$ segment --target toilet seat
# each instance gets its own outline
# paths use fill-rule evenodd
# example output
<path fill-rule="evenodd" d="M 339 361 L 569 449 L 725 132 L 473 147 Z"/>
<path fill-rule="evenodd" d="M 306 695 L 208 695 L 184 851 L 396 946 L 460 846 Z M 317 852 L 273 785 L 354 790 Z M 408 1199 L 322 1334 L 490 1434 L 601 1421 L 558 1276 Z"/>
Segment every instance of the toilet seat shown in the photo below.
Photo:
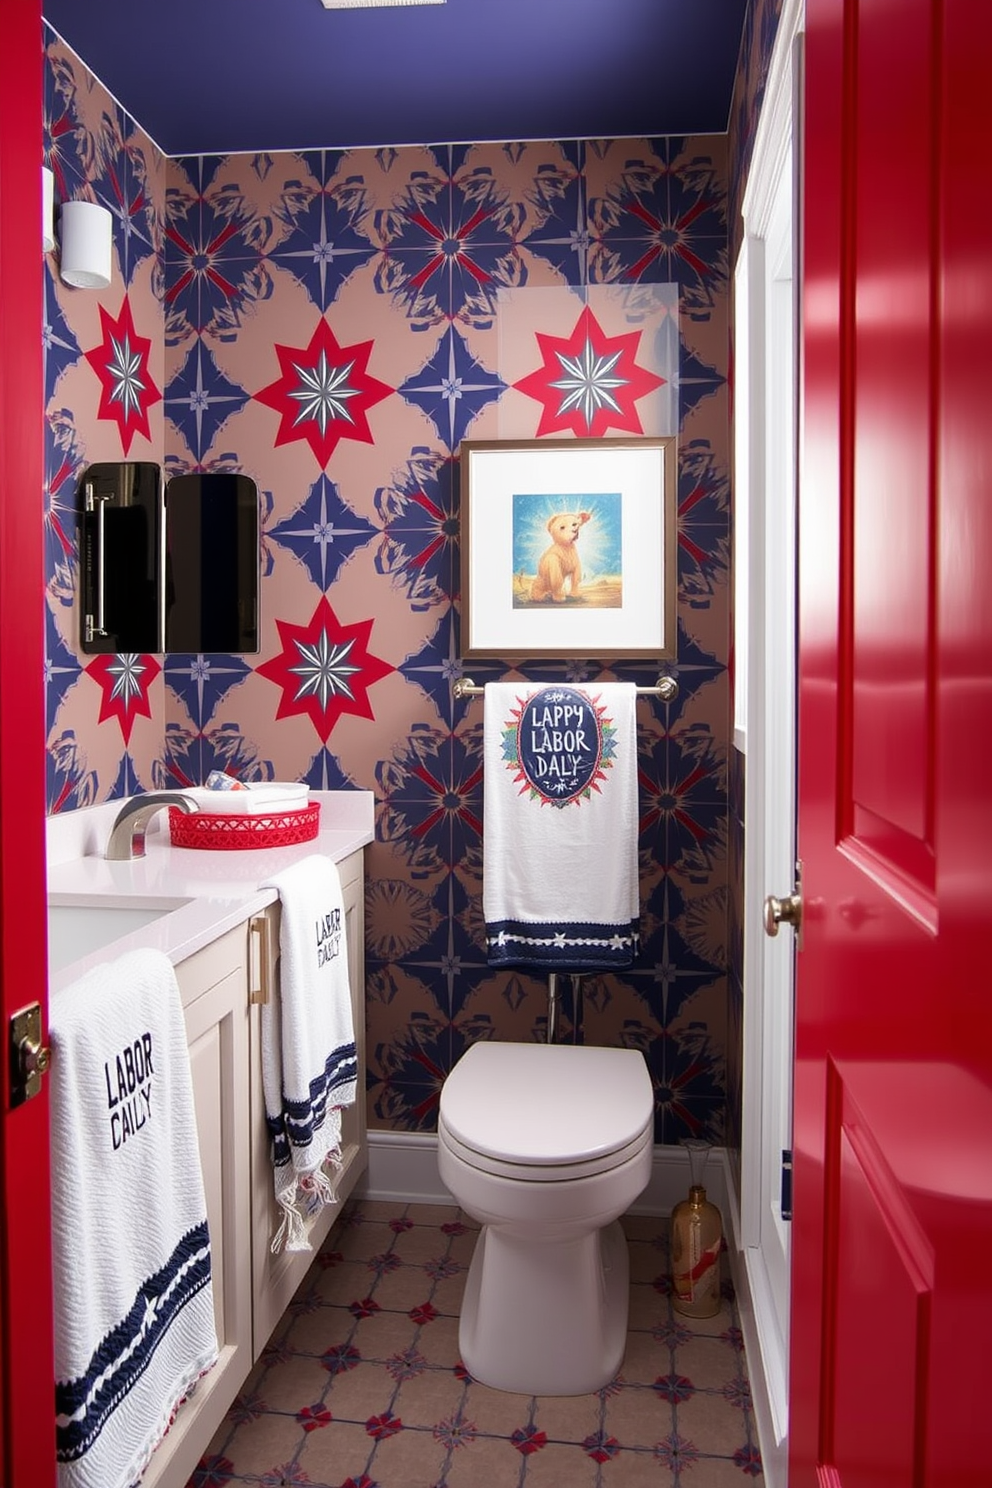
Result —
<path fill-rule="evenodd" d="M 652 1142 L 652 1131 L 650 1121 L 637 1136 L 621 1148 L 594 1158 L 553 1165 L 501 1160 L 478 1152 L 453 1137 L 441 1117 L 438 1128 L 439 1142 L 463 1162 L 474 1169 L 519 1182 L 553 1183 L 585 1178 L 617 1168 Z"/>
<path fill-rule="evenodd" d="M 470 1047 L 446 1079 L 440 1098 L 439 1139 L 462 1161 L 476 1169 L 518 1181 L 547 1183 L 587 1177 L 618 1167 L 652 1141 L 654 1093 L 643 1056 L 636 1050 L 584 1046 L 481 1042 Z"/>

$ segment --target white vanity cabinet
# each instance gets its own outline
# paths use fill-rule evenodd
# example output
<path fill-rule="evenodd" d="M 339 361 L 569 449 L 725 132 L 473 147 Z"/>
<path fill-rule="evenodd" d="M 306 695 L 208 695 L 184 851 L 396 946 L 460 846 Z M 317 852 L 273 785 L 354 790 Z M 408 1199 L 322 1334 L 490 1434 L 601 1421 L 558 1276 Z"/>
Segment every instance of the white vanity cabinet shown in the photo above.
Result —
<path fill-rule="evenodd" d="M 220 1358 L 179 1411 L 169 1433 L 152 1458 L 142 1481 L 144 1488 L 183 1488 L 252 1366 L 251 1275 L 246 1238 L 250 1228 L 249 1105 L 249 1011 L 247 995 L 247 929 L 240 925 L 182 962 L 176 969 L 184 1010 L 211 1245 L 212 1281 Z"/>
<path fill-rule="evenodd" d="M 281 1219 L 275 1199 L 262 1087 L 260 1047 L 261 1010 L 259 1002 L 275 985 L 279 938 L 280 905 L 275 904 L 265 911 L 266 929 L 255 928 L 256 946 L 252 953 L 251 1061 L 252 1270 L 253 1346 L 256 1359 L 267 1343 L 349 1195 L 367 1165 L 365 1092 L 364 923 L 364 879 L 362 851 L 355 852 L 338 864 L 344 903 L 349 976 L 358 1060 L 358 1081 L 355 1105 L 344 1110 L 342 1125 L 342 1167 L 335 1180 L 338 1203 L 319 1212 L 308 1231 L 312 1251 L 272 1253 L 271 1242 Z"/>
<path fill-rule="evenodd" d="M 338 863 L 344 897 L 350 985 L 358 1055 L 358 1094 L 343 1123 L 343 1166 L 337 1187 L 340 1202 L 316 1217 L 311 1230 L 312 1251 L 271 1254 L 271 1239 L 278 1225 L 262 1092 L 260 1046 L 260 997 L 277 993 L 280 906 L 277 902 L 179 963 L 177 970 L 185 1015 L 211 1242 L 214 1297 L 220 1357 L 180 1410 L 167 1436 L 152 1457 L 141 1488 L 184 1488 L 320 1247 L 367 1162 L 365 1103 L 364 864 L 361 848 Z"/>

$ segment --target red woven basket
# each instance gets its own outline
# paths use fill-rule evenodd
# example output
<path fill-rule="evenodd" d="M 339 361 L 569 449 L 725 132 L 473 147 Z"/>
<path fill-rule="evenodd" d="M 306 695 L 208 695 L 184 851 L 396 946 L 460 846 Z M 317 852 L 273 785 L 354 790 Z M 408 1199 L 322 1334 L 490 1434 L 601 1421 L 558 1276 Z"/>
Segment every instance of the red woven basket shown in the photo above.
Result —
<path fill-rule="evenodd" d="M 314 839 L 318 833 L 320 802 L 314 802 L 302 809 L 261 815 L 194 812 L 186 813 L 172 806 L 169 812 L 170 839 L 173 846 L 194 849 L 221 850 L 239 850 L 262 849 L 301 843 Z"/>

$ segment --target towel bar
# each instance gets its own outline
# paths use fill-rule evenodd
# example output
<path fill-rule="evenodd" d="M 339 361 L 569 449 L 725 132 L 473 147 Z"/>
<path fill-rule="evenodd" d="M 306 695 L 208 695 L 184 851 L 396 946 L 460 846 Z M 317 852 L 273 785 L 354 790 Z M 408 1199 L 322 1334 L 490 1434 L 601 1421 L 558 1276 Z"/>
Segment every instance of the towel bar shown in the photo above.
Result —
<path fill-rule="evenodd" d="M 635 690 L 638 695 L 656 696 L 667 702 L 674 701 L 678 694 L 678 685 L 675 679 L 669 676 L 659 676 L 657 684 L 649 687 L 638 686 Z M 485 687 L 477 686 L 471 678 L 463 677 L 453 682 L 452 693 L 456 700 L 484 696 Z"/>

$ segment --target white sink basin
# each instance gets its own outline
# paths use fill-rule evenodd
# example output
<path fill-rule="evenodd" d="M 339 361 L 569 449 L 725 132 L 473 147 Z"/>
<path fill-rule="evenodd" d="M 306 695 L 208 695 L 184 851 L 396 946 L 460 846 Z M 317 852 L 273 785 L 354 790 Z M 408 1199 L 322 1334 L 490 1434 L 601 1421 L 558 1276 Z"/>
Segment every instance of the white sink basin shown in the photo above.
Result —
<path fill-rule="evenodd" d="M 104 948 L 191 902 L 188 898 L 168 898 L 130 897 L 125 901 L 97 895 L 64 895 L 50 894 L 48 900 L 48 929 L 49 971 L 54 972 L 91 953 Z"/>

